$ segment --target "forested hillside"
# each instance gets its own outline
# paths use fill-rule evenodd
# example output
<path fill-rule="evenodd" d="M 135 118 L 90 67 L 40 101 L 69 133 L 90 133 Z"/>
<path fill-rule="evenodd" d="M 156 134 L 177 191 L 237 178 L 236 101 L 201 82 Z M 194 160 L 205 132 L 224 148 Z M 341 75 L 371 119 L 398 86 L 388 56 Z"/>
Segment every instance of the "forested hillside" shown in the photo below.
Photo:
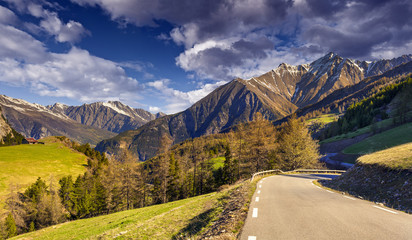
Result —
<path fill-rule="evenodd" d="M 410 118 L 407 113 L 412 110 L 412 107 L 410 101 L 412 98 L 412 77 L 408 77 L 403 79 L 398 83 L 390 84 L 371 96 L 349 106 L 345 113 L 338 121 L 331 124 L 327 131 L 324 132 L 322 139 L 330 138 L 330 137 L 350 132 L 364 127 L 391 117 L 393 118 L 393 123 L 400 124 L 407 122 Z M 390 106 L 388 105 L 396 98 L 394 97 L 398 96 L 395 103 Z"/>
<path fill-rule="evenodd" d="M 293 118 L 282 126 L 275 128 L 271 122 L 257 114 L 252 122 L 238 126 L 235 130 L 224 134 L 217 134 L 186 141 L 169 148 L 170 140 L 165 135 L 161 137 L 162 146 L 157 156 L 143 163 L 139 163 L 133 155 L 125 151 L 115 158 L 109 160 L 92 149 L 87 145 L 77 145 L 72 143 L 73 147 L 89 156 L 86 173 L 74 178 L 70 176 L 60 178 L 59 186 L 53 185 L 40 178 L 22 193 L 14 193 L 9 196 L 7 203 L 9 211 L 8 221 L 14 221 L 17 229 L 15 233 L 22 233 L 72 219 L 85 218 L 187 198 L 218 190 L 222 185 L 231 184 L 242 178 L 249 178 L 253 172 L 270 169 L 279 168 L 286 170 L 301 168 L 319 167 L 317 144 L 311 138 L 303 122 L 297 119 Z"/>

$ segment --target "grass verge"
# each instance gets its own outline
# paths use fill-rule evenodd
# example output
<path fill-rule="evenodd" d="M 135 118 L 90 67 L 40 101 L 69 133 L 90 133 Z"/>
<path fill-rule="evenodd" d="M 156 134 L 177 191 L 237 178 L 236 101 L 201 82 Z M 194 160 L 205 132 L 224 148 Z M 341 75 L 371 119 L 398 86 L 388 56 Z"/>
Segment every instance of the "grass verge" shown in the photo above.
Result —
<path fill-rule="evenodd" d="M 242 227 L 247 215 L 249 202 L 254 191 L 253 184 L 248 181 L 244 181 L 232 186 L 228 186 L 219 192 L 204 195 L 168 203 L 143 208 L 120 212 L 108 215 L 68 222 L 18 236 L 12 239 L 127 239 L 203 239 L 207 237 L 211 238 L 236 239 L 239 232 Z"/>
<path fill-rule="evenodd" d="M 332 180 L 320 180 L 319 183 L 326 187 L 350 194 L 361 198 L 388 206 L 408 213 L 412 213 L 412 143 L 409 143 L 360 157 L 357 162 L 356 165 L 340 176 Z"/>
<path fill-rule="evenodd" d="M 344 149 L 342 153 L 349 154 L 363 154 L 372 153 L 381 150 L 400 145 L 405 143 L 412 142 L 412 123 L 409 123 L 402 125 L 383 132 L 370 137 L 356 144 L 350 146 Z"/>

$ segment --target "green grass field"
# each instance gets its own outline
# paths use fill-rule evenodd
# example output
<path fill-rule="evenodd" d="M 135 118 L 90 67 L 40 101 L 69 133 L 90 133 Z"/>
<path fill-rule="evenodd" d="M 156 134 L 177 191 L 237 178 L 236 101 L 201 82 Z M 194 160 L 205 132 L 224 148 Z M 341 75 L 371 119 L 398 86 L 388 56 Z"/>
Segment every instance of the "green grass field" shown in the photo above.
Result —
<path fill-rule="evenodd" d="M 356 144 L 350 146 L 344 149 L 342 153 L 349 154 L 366 154 L 371 153 L 382 150 L 392 147 L 407 143 L 412 142 L 412 123 L 408 123 L 398 127 L 388 130 L 370 137 Z"/>
<path fill-rule="evenodd" d="M 367 133 L 372 132 L 372 126 L 370 125 L 363 128 L 361 128 L 355 131 L 344 134 L 343 134 L 326 139 L 320 142 L 320 144 L 333 142 L 345 139 L 353 138 L 360 135 Z M 377 123 L 377 128 L 385 128 L 391 126 L 393 123 L 393 119 L 386 119 Z"/>
<path fill-rule="evenodd" d="M 204 227 L 211 223 L 220 211 L 219 204 L 220 199 L 228 192 L 223 190 L 222 192 L 209 194 L 168 203 L 106 215 L 92 218 L 73 221 L 53 226 L 34 232 L 18 236 L 12 239 L 114 239 L 171 239 L 174 235 L 185 236 L 183 239 L 188 239 L 188 236 L 195 235 Z"/>
<path fill-rule="evenodd" d="M 358 162 L 364 164 L 375 164 L 386 167 L 392 169 L 400 170 L 407 169 L 412 169 L 412 143 L 405 144 L 394 147 L 363 156 L 358 158 Z"/>
<path fill-rule="evenodd" d="M 337 120 L 339 116 L 339 114 L 325 114 L 306 120 L 306 123 L 310 125 L 312 123 L 317 121 L 322 123 L 327 124 Z"/>
<path fill-rule="evenodd" d="M 22 190 L 31 184 L 35 182 L 38 177 L 42 177 L 47 183 L 52 175 L 57 182 L 60 177 L 67 175 L 77 176 L 85 171 L 86 156 L 71 149 L 63 145 L 63 143 L 53 140 L 53 138 L 49 138 L 45 140 L 46 144 L 30 145 L 21 145 L 4 147 L 0 147 L 0 213 L 4 206 L 5 199 L 9 192 L 10 184 L 19 186 L 20 190 Z"/>

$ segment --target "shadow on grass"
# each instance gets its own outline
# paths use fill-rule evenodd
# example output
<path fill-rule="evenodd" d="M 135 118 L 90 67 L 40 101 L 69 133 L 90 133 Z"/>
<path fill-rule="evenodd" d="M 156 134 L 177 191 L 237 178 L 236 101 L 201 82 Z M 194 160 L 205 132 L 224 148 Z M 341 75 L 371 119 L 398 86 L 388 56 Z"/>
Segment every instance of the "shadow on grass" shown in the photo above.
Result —
<path fill-rule="evenodd" d="M 188 225 L 182 229 L 171 238 L 175 240 L 182 239 L 186 239 L 191 236 L 195 235 L 198 233 L 211 222 L 215 214 L 214 208 L 212 208 L 198 215 L 191 219 Z"/>

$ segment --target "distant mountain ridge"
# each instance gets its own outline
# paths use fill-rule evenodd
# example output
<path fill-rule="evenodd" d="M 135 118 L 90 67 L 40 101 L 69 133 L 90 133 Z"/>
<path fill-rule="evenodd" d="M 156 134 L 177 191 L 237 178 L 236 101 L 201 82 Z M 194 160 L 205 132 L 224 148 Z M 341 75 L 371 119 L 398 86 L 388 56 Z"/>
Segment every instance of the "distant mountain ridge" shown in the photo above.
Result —
<path fill-rule="evenodd" d="M 176 144 L 186 139 L 219 132 L 224 129 L 239 123 L 252 120 L 256 112 L 260 112 L 267 118 L 271 120 L 280 119 L 291 114 L 300 109 L 319 102 L 338 89 L 358 84 L 365 78 L 384 73 L 404 63 L 412 61 L 412 55 L 407 55 L 389 60 L 382 60 L 371 62 L 345 59 L 333 53 L 329 53 L 321 58 L 309 64 L 294 66 L 283 63 L 276 68 L 260 76 L 247 79 L 238 78 L 216 89 L 211 93 L 184 111 L 173 115 L 169 115 L 152 121 L 138 129 L 124 132 L 113 138 L 100 142 L 96 148 L 100 151 L 115 153 L 123 148 L 131 150 L 143 161 L 155 155 L 160 145 L 160 139 L 162 135 L 166 135 Z"/>
<path fill-rule="evenodd" d="M 132 108 L 118 101 L 110 101 L 106 102 L 99 102 L 88 104 L 84 104 L 80 106 L 69 106 L 58 103 L 46 107 L 55 113 L 64 115 L 77 122 L 86 125 L 91 126 L 110 131 L 110 132 L 119 133 L 128 130 L 136 129 L 148 122 L 166 114 L 162 113 L 153 114 L 142 109 Z"/>
<path fill-rule="evenodd" d="M 30 103 L 21 99 L 12 98 L 4 95 L 0 95 L 0 106 L 5 117 L 11 126 L 12 127 L 26 137 L 32 137 L 38 139 L 50 136 L 57 136 L 64 135 L 78 142 L 95 144 L 100 141 L 107 138 L 113 137 L 115 134 L 111 132 L 93 127 L 80 124 L 61 113 L 51 111 L 46 107 L 39 104 Z"/>

